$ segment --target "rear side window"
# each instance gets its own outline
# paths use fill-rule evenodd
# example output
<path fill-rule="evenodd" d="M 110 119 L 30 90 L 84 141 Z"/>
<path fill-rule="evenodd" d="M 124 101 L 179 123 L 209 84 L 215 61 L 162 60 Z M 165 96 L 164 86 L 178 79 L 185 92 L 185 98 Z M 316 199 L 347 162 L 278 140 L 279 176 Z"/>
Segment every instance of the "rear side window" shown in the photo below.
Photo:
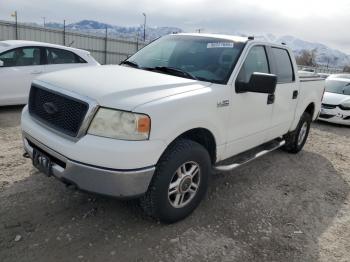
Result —
<path fill-rule="evenodd" d="M 294 80 L 294 75 L 292 63 L 288 52 L 286 49 L 276 48 L 272 47 L 272 52 L 274 56 L 276 64 L 276 70 L 277 78 L 279 83 L 286 83 L 293 82 Z"/>
<path fill-rule="evenodd" d="M 82 63 L 86 63 L 86 61 L 74 53 L 66 50 L 53 48 L 46 48 L 47 52 L 47 60 L 48 64 L 67 64 Z"/>
<path fill-rule="evenodd" d="M 269 66 L 265 48 L 264 46 L 255 46 L 250 49 L 250 50 L 243 65 L 242 66 L 237 78 L 238 83 L 239 82 L 248 83 L 252 74 L 256 72 L 261 73 L 269 73 Z"/>
<path fill-rule="evenodd" d="M 43 64 L 41 62 L 41 49 L 38 47 L 25 47 L 23 48 L 17 48 L 0 54 L 0 61 L 1 59 L 4 63 L 5 68 L 6 67 L 27 66 L 31 66 Z"/>

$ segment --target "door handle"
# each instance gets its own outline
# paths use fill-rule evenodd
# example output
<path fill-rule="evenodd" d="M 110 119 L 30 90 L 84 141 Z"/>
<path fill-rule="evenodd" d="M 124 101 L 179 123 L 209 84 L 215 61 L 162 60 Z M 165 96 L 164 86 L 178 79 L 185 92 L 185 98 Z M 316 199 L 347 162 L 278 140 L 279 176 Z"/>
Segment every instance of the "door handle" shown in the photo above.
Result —
<path fill-rule="evenodd" d="M 294 90 L 293 92 L 293 96 L 292 99 L 297 99 L 298 95 L 298 90 Z"/>
<path fill-rule="evenodd" d="M 40 74 L 44 72 L 37 70 L 35 71 L 33 71 L 30 73 L 35 75 L 36 74 Z"/>
<path fill-rule="evenodd" d="M 275 101 L 275 94 L 269 94 L 267 98 L 267 102 L 268 106 L 269 104 L 273 104 Z"/>

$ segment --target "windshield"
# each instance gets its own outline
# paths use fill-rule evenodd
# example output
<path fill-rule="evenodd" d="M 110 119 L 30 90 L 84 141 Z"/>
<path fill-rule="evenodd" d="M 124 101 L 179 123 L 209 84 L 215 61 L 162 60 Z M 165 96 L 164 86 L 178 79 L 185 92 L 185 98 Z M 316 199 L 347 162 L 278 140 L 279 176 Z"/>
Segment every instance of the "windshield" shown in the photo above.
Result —
<path fill-rule="evenodd" d="M 160 38 L 142 49 L 127 60 L 127 64 L 147 70 L 154 69 L 173 69 L 171 70 L 161 70 L 162 73 L 174 74 L 180 76 L 189 78 L 189 77 L 200 80 L 223 84 L 227 82 L 244 46 L 244 43 L 234 42 L 229 40 L 198 36 L 171 35 Z M 160 72 L 160 70 L 155 70 L 156 72 Z M 177 73 L 182 72 L 182 74 Z"/>
<path fill-rule="evenodd" d="M 350 82 L 344 81 L 333 80 L 329 80 L 327 81 L 326 82 L 326 92 L 334 93 L 339 94 L 350 95 Z"/>

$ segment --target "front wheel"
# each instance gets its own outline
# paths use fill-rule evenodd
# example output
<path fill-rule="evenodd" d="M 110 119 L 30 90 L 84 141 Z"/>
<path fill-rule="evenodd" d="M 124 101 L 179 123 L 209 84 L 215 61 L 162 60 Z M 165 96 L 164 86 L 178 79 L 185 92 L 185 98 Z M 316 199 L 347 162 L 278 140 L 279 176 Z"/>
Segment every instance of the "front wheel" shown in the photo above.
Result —
<path fill-rule="evenodd" d="M 306 112 L 305 111 L 301 117 L 301 118 L 295 131 L 292 132 L 286 135 L 285 136 L 286 143 L 283 149 L 288 152 L 293 153 L 297 153 L 302 150 L 305 144 L 308 137 L 309 131 L 311 126 L 312 118 L 310 114 Z"/>
<path fill-rule="evenodd" d="M 140 199 L 141 206 L 147 214 L 165 223 L 172 223 L 181 220 L 190 214 L 199 204 L 203 198 L 207 190 L 211 167 L 211 161 L 207 150 L 202 146 L 194 141 L 183 139 L 179 139 L 170 146 L 158 162 L 155 173 L 148 190 L 144 197 Z"/>

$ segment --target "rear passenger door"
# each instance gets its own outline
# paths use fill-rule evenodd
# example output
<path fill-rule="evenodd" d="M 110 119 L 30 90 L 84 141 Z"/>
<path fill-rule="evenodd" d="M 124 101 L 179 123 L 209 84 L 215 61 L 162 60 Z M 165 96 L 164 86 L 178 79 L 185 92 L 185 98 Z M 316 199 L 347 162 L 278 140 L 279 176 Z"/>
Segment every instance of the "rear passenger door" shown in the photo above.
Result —
<path fill-rule="evenodd" d="M 4 66 L 0 68 L 0 105 L 22 104 L 26 105 L 32 80 L 45 71 L 45 68 L 43 56 L 43 48 L 36 46 L 34 47 L 22 47 L 9 50 L 0 54 L 0 60 L 4 61 Z"/>
<path fill-rule="evenodd" d="M 88 64 L 86 61 L 76 54 L 68 50 L 61 49 L 57 48 L 46 47 L 47 67 L 46 65 L 47 71 L 48 72 L 52 72 L 60 70 L 78 67 L 83 66 Z"/>
<path fill-rule="evenodd" d="M 287 133 L 293 121 L 299 92 L 299 84 L 295 80 L 295 74 L 293 66 L 292 59 L 288 50 L 283 48 L 277 47 L 272 47 L 267 48 L 271 64 L 271 69 L 272 73 L 277 75 L 277 83 L 275 95 L 275 101 L 273 105 L 273 109 L 270 132 L 268 134 L 268 139 L 273 139 Z"/>

